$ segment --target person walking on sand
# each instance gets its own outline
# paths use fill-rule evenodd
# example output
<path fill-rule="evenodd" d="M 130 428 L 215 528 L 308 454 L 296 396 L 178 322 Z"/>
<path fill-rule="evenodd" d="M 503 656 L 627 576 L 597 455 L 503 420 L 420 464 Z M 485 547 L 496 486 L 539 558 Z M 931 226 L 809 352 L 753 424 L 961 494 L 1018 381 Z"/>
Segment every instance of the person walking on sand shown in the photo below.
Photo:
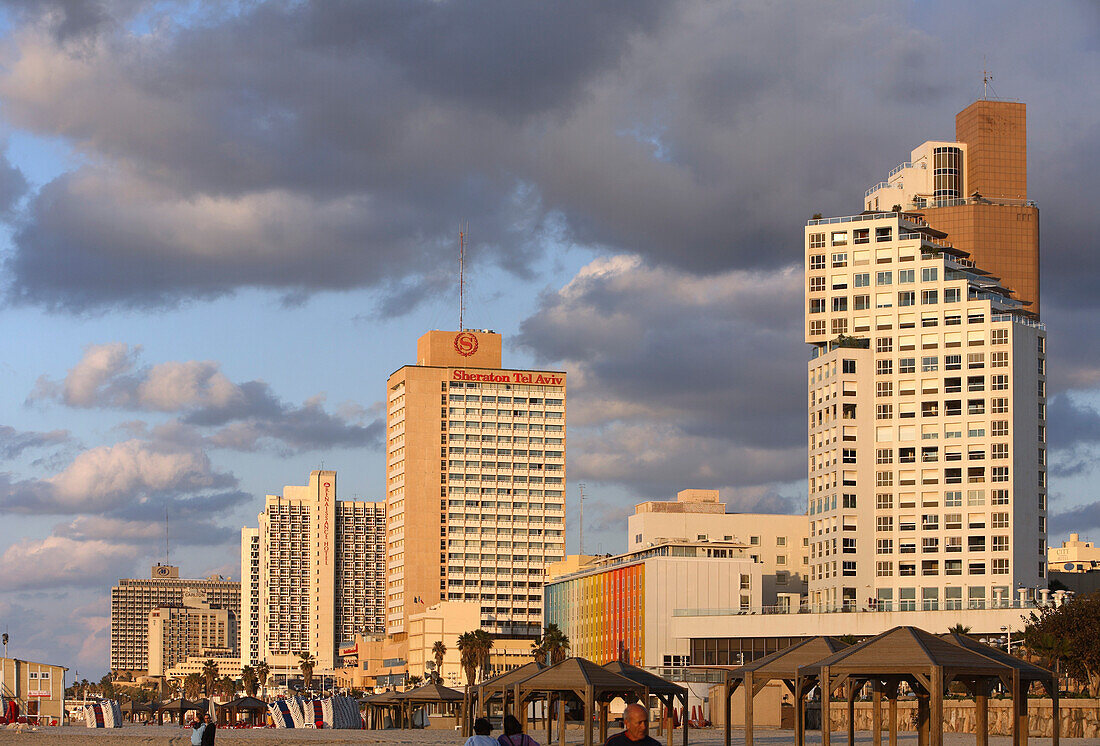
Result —
<path fill-rule="evenodd" d="M 196 718 L 192 723 L 192 732 L 190 742 L 192 746 L 202 746 L 202 739 L 205 728 L 205 724 Z"/>
<path fill-rule="evenodd" d="M 647 708 L 635 703 L 627 706 L 623 714 L 624 732 L 612 736 L 607 739 L 605 746 L 662 746 L 659 742 L 648 735 L 648 726 L 649 714 Z"/>
<path fill-rule="evenodd" d="M 204 727 L 201 738 L 201 746 L 214 746 L 217 726 L 216 722 L 212 720 L 211 716 L 208 712 L 204 717 Z"/>
<path fill-rule="evenodd" d="M 522 732 L 522 727 L 517 718 L 512 715 L 505 715 L 503 722 L 503 734 L 497 738 L 499 746 L 539 746 L 537 741 Z"/>
<path fill-rule="evenodd" d="M 491 732 L 492 728 L 490 722 L 485 718 L 477 718 L 473 724 L 474 735 L 467 739 L 464 746 L 498 746 L 498 742 L 491 738 Z"/>

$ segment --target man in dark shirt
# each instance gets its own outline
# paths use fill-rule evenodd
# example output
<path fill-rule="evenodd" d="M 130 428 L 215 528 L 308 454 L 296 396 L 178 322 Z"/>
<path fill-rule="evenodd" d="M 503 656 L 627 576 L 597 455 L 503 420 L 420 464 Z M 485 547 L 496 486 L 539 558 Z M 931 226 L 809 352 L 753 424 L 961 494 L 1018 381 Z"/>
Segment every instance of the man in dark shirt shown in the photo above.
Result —
<path fill-rule="evenodd" d="M 605 746 L 661 746 L 660 742 L 648 736 L 648 726 L 649 714 L 647 709 L 641 705 L 636 703 L 628 705 L 623 714 L 624 732 L 609 737 Z"/>

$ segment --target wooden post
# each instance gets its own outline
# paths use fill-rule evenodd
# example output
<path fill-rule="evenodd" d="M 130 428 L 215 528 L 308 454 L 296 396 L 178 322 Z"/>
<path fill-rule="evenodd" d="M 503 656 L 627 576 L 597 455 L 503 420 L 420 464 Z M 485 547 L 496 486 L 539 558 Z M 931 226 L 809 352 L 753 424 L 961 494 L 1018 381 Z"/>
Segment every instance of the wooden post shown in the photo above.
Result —
<path fill-rule="evenodd" d="M 977 741 L 976 739 L 977 746 L 988 746 L 988 698 L 989 682 L 982 680 L 978 680 L 975 685 L 975 704 L 976 714 L 975 718 Z"/>
<path fill-rule="evenodd" d="M 929 719 L 930 739 L 930 746 L 943 746 L 944 717 L 943 698 L 944 691 L 943 680 L 943 667 L 934 665 L 930 679 L 932 688 L 930 695 L 930 715 Z"/>
<path fill-rule="evenodd" d="M 1059 746 L 1060 738 L 1060 707 L 1058 686 L 1059 680 L 1057 676 L 1053 679 L 1053 684 L 1051 688 L 1052 712 L 1052 746 Z"/>
<path fill-rule="evenodd" d="M 724 728 L 725 746 L 731 746 L 732 740 L 732 727 L 731 720 L 732 710 L 731 701 L 733 693 L 730 684 L 731 677 L 727 674 L 723 690 L 724 694 Z"/>
<path fill-rule="evenodd" d="M 804 698 L 805 692 L 803 688 L 803 682 L 801 678 L 796 678 L 795 683 L 795 709 L 794 713 L 795 717 L 795 730 L 796 746 L 805 746 Z"/>
<path fill-rule="evenodd" d="M 668 716 L 667 741 L 667 746 L 674 746 L 674 739 L 675 722 L 673 709 L 670 705 Z M 670 702 L 674 701 L 671 697 Z"/>
<path fill-rule="evenodd" d="M 688 695 L 686 692 L 683 696 L 683 703 L 684 717 L 682 737 L 682 746 L 688 746 L 688 733 L 689 729 L 686 721 L 687 715 L 688 699 Z"/>
<path fill-rule="evenodd" d="M 898 689 L 896 683 L 891 691 L 888 695 L 889 702 L 888 715 L 889 724 L 888 722 L 889 740 L 890 746 L 898 746 L 898 710 L 897 705 Z"/>
<path fill-rule="evenodd" d="M 917 740 L 918 746 L 929 746 L 929 692 L 917 692 Z"/>
<path fill-rule="evenodd" d="M 607 739 L 609 702 L 601 702 L 599 706 L 599 740 L 601 744 L 605 743 Z"/>
<path fill-rule="evenodd" d="M 1020 681 L 1018 689 L 1019 693 L 1019 730 L 1020 746 L 1027 746 L 1029 735 L 1028 688 L 1029 690 L 1029 683 Z"/>
<path fill-rule="evenodd" d="M 753 746 L 753 733 L 754 719 L 753 706 L 754 676 L 752 671 L 746 671 L 742 681 L 742 685 L 744 700 L 744 746 Z"/>
<path fill-rule="evenodd" d="M 587 685 L 585 688 L 585 698 L 583 710 L 585 719 L 584 736 L 584 746 L 593 746 L 592 722 L 594 714 L 595 697 L 593 685 Z"/>
<path fill-rule="evenodd" d="M 527 706 L 520 700 L 520 694 L 519 685 L 518 683 L 513 686 L 513 696 L 512 698 L 514 703 L 513 707 L 517 718 L 520 722 L 524 733 L 528 732 Z"/>
<path fill-rule="evenodd" d="M 882 685 L 880 681 L 876 680 L 872 685 L 873 690 L 872 699 L 872 734 L 873 746 L 882 746 Z"/>
<path fill-rule="evenodd" d="M 558 695 L 558 732 L 559 746 L 565 746 L 566 738 L 566 730 L 565 709 L 566 698 L 562 695 Z"/>
<path fill-rule="evenodd" d="M 847 683 L 846 690 L 847 700 L 846 705 L 848 746 L 855 746 L 854 702 L 857 692 L 857 688 L 854 681 L 850 679 Z"/>
<path fill-rule="evenodd" d="M 552 715 L 553 693 L 548 691 L 546 694 L 546 742 L 547 746 L 552 745 L 552 723 L 553 719 Z"/>
<path fill-rule="evenodd" d="M 1021 746 L 1021 735 L 1020 731 L 1021 719 L 1020 692 L 1020 686 L 1019 673 L 1018 669 L 1013 669 L 1011 677 L 1012 715 L 1012 746 Z"/>
<path fill-rule="evenodd" d="M 822 746 L 831 746 L 831 678 L 829 666 L 822 666 L 819 681 L 819 685 L 821 689 L 821 724 Z"/>

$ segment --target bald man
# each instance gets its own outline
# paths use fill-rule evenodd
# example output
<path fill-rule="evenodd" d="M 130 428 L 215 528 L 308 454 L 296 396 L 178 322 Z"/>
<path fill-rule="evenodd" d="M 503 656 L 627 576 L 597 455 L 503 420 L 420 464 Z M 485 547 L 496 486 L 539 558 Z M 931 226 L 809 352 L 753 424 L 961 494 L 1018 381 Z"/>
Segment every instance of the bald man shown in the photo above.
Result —
<path fill-rule="evenodd" d="M 605 746 L 661 746 L 660 742 L 648 736 L 648 726 L 649 714 L 647 709 L 638 703 L 628 705 L 623 714 L 624 732 L 609 737 Z"/>

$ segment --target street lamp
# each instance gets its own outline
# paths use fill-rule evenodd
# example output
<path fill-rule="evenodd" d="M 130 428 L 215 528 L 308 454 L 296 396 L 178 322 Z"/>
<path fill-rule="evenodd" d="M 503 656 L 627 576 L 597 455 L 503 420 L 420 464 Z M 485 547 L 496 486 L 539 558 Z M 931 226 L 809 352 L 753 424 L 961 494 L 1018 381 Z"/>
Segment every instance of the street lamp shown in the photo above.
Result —
<path fill-rule="evenodd" d="M 1011 631 L 1010 627 L 1006 626 L 1001 626 L 1000 629 L 1001 631 L 1006 633 L 1007 635 L 1006 649 L 1009 654 L 1011 654 L 1011 647 L 1012 643 L 1011 636 Z"/>

